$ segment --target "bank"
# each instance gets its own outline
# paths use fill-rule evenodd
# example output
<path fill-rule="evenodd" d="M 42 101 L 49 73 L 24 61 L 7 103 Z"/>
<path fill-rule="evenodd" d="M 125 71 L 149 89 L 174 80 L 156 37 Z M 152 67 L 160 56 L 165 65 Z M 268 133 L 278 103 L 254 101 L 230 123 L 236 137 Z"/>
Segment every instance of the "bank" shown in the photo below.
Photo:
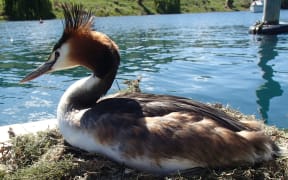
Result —
<path fill-rule="evenodd" d="M 128 0 L 111 0 L 113 1 L 99 0 L 95 1 L 91 0 L 84 0 L 80 1 L 73 1 L 82 3 L 85 7 L 90 8 L 93 10 L 96 16 L 119 16 L 140 15 L 155 14 L 159 14 L 155 4 L 154 0 L 132 0 L 134 1 Z M 249 9 L 250 0 L 238 0 L 234 2 L 232 7 L 227 7 L 225 1 L 226 0 L 202 0 L 198 1 L 184 0 L 180 0 L 180 8 L 179 13 L 190 13 L 209 12 L 220 11 L 218 12 L 229 11 L 244 11 Z M 51 0 L 52 6 L 52 12 L 56 18 L 61 18 L 62 14 L 60 4 L 66 2 L 70 2 L 66 0 Z M 9 19 L 5 14 L 4 9 L 4 0 L 0 0 L 0 19 Z"/>

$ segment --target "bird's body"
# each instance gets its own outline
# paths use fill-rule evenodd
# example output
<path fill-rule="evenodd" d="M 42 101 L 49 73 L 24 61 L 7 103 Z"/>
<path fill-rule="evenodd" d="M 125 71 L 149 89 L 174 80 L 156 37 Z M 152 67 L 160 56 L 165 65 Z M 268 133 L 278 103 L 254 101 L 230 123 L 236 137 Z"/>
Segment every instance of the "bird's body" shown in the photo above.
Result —
<path fill-rule="evenodd" d="M 73 102 L 69 101 L 69 95 L 74 94 L 73 91 L 82 92 L 77 87 L 87 90 L 94 83 L 96 87 L 100 80 L 91 76 L 75 83 L 65 92 L 59 104 L 57 117 L 58 117 L 60 130 L 66 141 L 75 146 L 90 152 L 98 152 L 116 161 L 141 170 L 163 174 L 171 173 L 180 170 L 198 167 L 214 167 L 233 166 L 237 164 L 246 162 L 253 163 L 260 161 L 271 159 L 275 147 L 271 146 L 271 140 L 261 132 L 257 132 L 257 127 L 247 125 L 233 119 L 224 113 L 201 103 L 184 98 L 164 95 L 158 95 L 139 93 L 120 93 L 112 97 L 96 99 L 94 106 L 82 109 L 68 108 L 73 106 Z M 88 93 L 83 91 L 83 94 L 78 94 L 81 97 Z M 261 146 L 257 146 L 261 141 Z M 249 132 L 254 129 L 256 131 Z"/>
<path fill-rule="evenodd" d="M 46 72 L 54 71 L 81 65 L 86 67 L 94 73 L 90 76 L 77 81 L 68 88 L 60 100 L 57 111 L 57 118 L 59 122 L 59 128 L 65 140 L 72 145 L 90 152 L 98 152 L 116 161 L 137 169 L 161 174 L 165 174 L 196 167 L 222 167 L 233 166 L 245 163 L 253 163 L 272 159 L 279 150 L 272 140 L 262 132 L 262 124 L 258 122 L 244 122 L 233 118 L 221 111 L 204 104 L 188 99 L 174 96 L 139 93 L 120 93 L 112 97 L 102 97 L 112 85 L 120 62 L 120 57 L 117 45 L 104 34 L 90 30 L 92 23 L 90 14 L 83 11 L 82 6 L 75 6 L 69 7 L 64 4 L 65 26 L 64 32 L 60 40 L 55 46 L 51 55 L 46 63 L 23 79 L 23 82 L 31 80 Z"/>

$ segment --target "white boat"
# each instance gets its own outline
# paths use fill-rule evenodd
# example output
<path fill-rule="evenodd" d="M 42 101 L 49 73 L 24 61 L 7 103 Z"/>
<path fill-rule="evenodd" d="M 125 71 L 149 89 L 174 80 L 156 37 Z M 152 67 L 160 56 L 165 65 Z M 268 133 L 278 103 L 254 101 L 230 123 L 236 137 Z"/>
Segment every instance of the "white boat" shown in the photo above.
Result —
<path fill-rule="evenodd" d="M 264 4 L 262 0 L 255 0 L 257 1 L 253 1 L 250 6 L 250 11 L 255 13 L 262 12 L 263 12 L 263 8 Z"/>

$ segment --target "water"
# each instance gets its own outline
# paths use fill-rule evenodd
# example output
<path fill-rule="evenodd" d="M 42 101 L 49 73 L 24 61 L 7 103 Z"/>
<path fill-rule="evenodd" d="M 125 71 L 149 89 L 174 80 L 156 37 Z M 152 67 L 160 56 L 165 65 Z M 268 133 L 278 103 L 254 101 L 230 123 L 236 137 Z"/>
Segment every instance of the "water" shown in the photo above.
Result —
<path fill-rule="evenodd" d="M 255 14 L 248 12 L 233 12 L 231 13 L 210 13 L 152 16 L 111 17 L 97 18 L 95 25 L 96 29 L 109 35 L 119 46 L 121 50 L 122 63 L 117 76 L 117 80 L 121 88 L 125 87 L 124 80 L 142 77 L 141 86 L 142 91 L 152 93 L 178 95 L 206 102 L 228 104 L 246 114 L 253 114 L 260 118 L 266 119 L 268 124 L 288 128 L 288 63 L 287 59 L 288 53 L 288 35 L 268 36 L 256 36 L 247 34 L 249 26 L 261 18 L 262 14 Z M 62 24 L 60 20 L 49 20 L 40 25 L 38 21 L 14 22 L 0 22 L 0 70 L 1 74 L 0 81 L 0 125 L 4 125 L 56 118 L 56 110 L 59 99 L 67 87 L 76 80 L 89 74 L 84 68 L 78 68 L 46 75 L 25 84 L 18 83 L 24 76 L 46 60 L 52 48 L 62 33 Z M 281 20 L 288 21 L 288 11 L 281 11 Z M 108 93 L 112 93 L 118 90 L 116 82 Z"/>

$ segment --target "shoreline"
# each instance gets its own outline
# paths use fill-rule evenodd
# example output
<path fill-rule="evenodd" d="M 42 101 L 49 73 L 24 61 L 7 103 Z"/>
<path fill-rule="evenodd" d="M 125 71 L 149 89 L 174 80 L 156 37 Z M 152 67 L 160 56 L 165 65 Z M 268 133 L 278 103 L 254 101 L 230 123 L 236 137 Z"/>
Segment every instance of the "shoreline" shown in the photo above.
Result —
<path fill-rule="evenodd" d="M 209 13 L 225 13 L 242 12 L 249 12 L 249 9 L 245 10 L 239 10 L 235 11 L 231 10 L 225 11 L 209 11 L 191 12 L 178 13 L 170 14 L 138 14 L 134 14 L 124 15 L 126 14 L 120 15 L 113 15 L 103 16 L 95 15 L 96 18 L 110 17 L 114 17 L 131 16 L 143 16 L 166 15 L 177 15 L 192 14 Z M 0 15 L 0 22 L 6 22 L 29 21 L 39 21 L 39 19 L 35 19 L 19 20 L 11 20 L 4 18 L 3 19 Z M 62 19 L 63 17 L 62 16 L 58 17 L 49 19 L 41 19 L 44 21 L 49 20 L 53 20 Z M 283 10 L 285 9 L 280 9 Z"/>
<path fill-rule="evenodd" d="M 217 12 L 228 12 L 247 11 L 249 10 L 250 2 L 244 1 L 234 2 L 231 6 L 227 6 L 222 0 L 210 1 L 203 1 L 192 2 L 188 0 L 183 0 L 180 4 L 179 11 L 171 11 L 167 10 L 162 12 L 157 7 L 154 0 L 132 1 L 128 0 L 118 1 L 110 1 L 100 0 L 96 2 L 86 1 L 81 1 L 84 7 L 92 10 L 94 15 L 99 17 L 118 16 L 139 16 L 146 15 L 169 14 L 175 12 L 178 14 L 196 13 Z M 57 18 L 49 18 L 52 19 L 58 19 L 63 17 L 61 9 L 61 3 L 65 3 L 67 1 L 61 0 L 56 2 L 52 2 L 52 7 L 49 11 Z M 4 10 L 4 0 L 0 0 L 0 21 L 10 21 L 7 15 Z M 49 20 L 48 19 L 42 16 L 41 18 L 44 20 Z M 38 20 L 40 19 L 33 16 L 34 20 Z"/>

